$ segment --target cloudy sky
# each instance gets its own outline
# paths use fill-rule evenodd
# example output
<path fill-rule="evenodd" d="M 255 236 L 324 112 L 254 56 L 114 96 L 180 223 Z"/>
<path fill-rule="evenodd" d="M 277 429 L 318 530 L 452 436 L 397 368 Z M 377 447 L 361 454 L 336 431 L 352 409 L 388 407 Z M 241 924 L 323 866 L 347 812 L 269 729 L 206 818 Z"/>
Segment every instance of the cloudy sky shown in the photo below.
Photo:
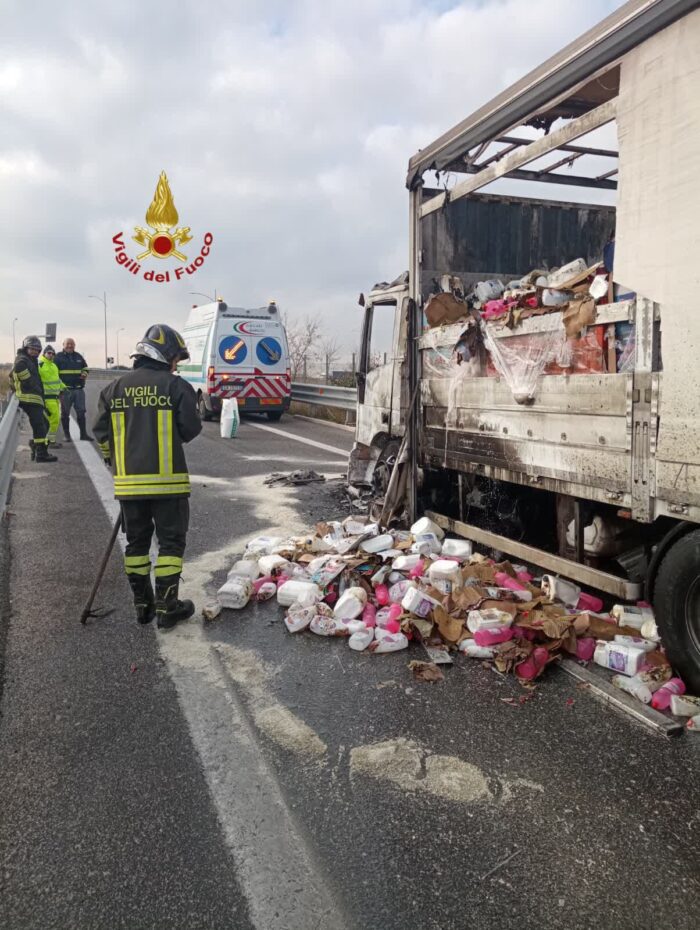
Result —
<path fill-rule="evenodd" d="M 57 321 L 60 339 L 73 334 L 90 362 L 100 365 L 104 355 L 102 304 L 87 296 L 107 292 L 109 353 L 115 355 L 118 328 L 122 360 L 147 323 L 158 319 L 181 327 L 193 300 L 188 291 L 218 292 L 231 304 L 256 306 L 274 297 L 293 319 L 312 312 L 351 349 L 359 328 L 356 295 L 377 280 L 391 278 L 407 267 L 407 195 L 404 185 L 408 157 L 621 4 L 615 0 L 488 0 L 257 0 L 99 3 L 74 0 L 52 4 L 27 0 L 0 0 L 0 203 L 0 360 L 10 358 L 14 317 L 18 337 Z M 184 250 L 192 261 L 207 230 L 215 236 L 211 254 L 194 276 L 176 285 L 149 283 L 126 273 L 114 260 L 112 236 L 122 230 L 131 256 L 142 250 L 129 237 L 143 219 L 161 170 L 166 170 L 182 225 L 191 227 L 194 239 Z M 148 265 L 158 271 L 179 264 L 172 259 Z"/>

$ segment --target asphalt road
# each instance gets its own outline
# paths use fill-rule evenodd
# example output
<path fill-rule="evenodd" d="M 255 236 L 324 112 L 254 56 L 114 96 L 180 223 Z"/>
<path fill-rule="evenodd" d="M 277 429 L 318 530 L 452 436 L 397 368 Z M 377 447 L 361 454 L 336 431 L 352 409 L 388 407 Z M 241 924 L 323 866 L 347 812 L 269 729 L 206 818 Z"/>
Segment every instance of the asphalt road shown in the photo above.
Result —
<path fill-rule="evenodd" d="M 116 553 L 99 600 L 117 612 L 81 630 L 75 620 L 109 529 L 109 486 L 82 444 L 63 450 L 48 483 L 20 452 L 10 517 L 11 602 L 0 729 L 0 858 L 4 889 L 0 901 L 0 925 L 15 928 L 205 927 L 210 928 L 440 928 L 635 928 L 652 924 L 694 929 L 700 916 L 698 783 L 700 739 L 687 736 L 669 742 L 603 706 L 563 674 L 550 674 L 523 705 L 519 684 L 460 658 L 439 685 L 418 684 L 406 667 L 412 653 L 377 656 L 352 653 L 343 642 L 286 633 L 274 602 L 228 612 L 206 627 L 196 618 L 166 635 L 135 626 Z M 251 535 L 299 532 L 316 521 L 348 512 L 339 480 L 353 435 L 339 427 L 287 416 L 278 424 L 245 419 L 236 441 L 222 441 L 213 422 L 187 451 L 195 489 L 183 587 L 200 605 L 214 592 Z M 327 484 L 295 489 L 264 487 L 266 474 L 309 466 L 328 475 Z M 53 549 L 46 546 L 47 528 L 56 527 Z"/>

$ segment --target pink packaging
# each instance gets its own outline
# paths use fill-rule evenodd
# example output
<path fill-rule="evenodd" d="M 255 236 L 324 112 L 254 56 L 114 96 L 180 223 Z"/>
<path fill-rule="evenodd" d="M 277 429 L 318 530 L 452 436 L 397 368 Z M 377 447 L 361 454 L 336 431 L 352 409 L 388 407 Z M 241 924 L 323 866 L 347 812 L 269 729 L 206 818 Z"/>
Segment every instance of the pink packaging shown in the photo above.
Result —
<path fill-rule="evenodd" d="M 410 570 L 408 575 L 409 579 L 415 579 L 421 577 L 423 574 L 425 569 L 425 565 L 424 561 L 421 561 Z"/>
<path fill-rule="evenodd" d="M 372 603 L 365 604 L 362 614 L 362 620 L 367 628 L 374 628 L 377 624 L 376 616 L 377 612 L 375 607 Z"/>
<path fill-rule="evenodd" d="M 579 597 L 576 607 L 579 611 L 590 611 L 594 613 L 600 613 L 603 609 L 603 602 L 600 598 L 588 593 L 582 592 Z"/>
<path fill-rule="evenodd" d="M 507 588 L 511 590 L 527 590 L 526 586 L 519 581 L 513 578 L 505 572 L 497 572 L 494 577 L 496 582 L 499 586 Z"/>
<path fill-rule="evenodd" d="M 260 588 L 263 584 L 272 583 L 277 586 L 276 580 L 270 575 L 258 578 L 253 583 L 253 589 L 255 594 L 257 595 Z M 284 580 L 289 580 L 286 576 Z"/>
<path fill-rule="evenodd" d="M 515 634 L 511 627 L 505 627 L 497 630 L 490 629 L 482 630 L 477 630 L 473 635 L 474 642 L 480 646 L 491 646 L 511 640 Z"/>
<path fill-rule="evenodd" d="M 389 591 L 386 585 L 381 583 L 374 588 L 375 597 L 377 604 L 381 607 L 389 603 Z"/>
<path fill-rule="evenodd" d="M 592 661 L 596 646 L 596 642 L 595 638 L 589 637 L 583 637 L 577 640 L 577 658 L 582 661 Z"/>
<path fill-rule="evenodd" d="M 685 693 L 686 689 L 684 682 L 679 678 L 673 678 L 668 681 L 658 690 L 652 695 L 652 708 L 659 710 L 666 710 L 670 706 L 672 694 L 676 694 L 681 695 Z"/>
<path fill-rule="evenodd" d="M 515 667 L 515 675 L 525 680 L 531 680 L 539 676 L 546 665 L 549 655 L 547 649 L 543 647 L 537 647 L 529 657 Z"/>

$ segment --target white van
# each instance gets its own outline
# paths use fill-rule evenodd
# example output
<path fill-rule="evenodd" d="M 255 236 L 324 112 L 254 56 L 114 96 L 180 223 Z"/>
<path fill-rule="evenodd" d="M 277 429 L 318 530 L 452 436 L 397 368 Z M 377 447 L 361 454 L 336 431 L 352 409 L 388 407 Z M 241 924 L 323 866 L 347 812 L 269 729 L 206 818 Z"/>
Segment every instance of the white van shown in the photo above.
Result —
<path fill-rule="evenodd" d="M 192 308 L 182 333 L 190 354 L 190 359 L 177 367 L 180 375 L 196 389 L 201 418 L 207 421 L 220 412 L 223 398 L 236 396 L 241 412 L 266 413 L 270 420 L 279 420 L 291 403 L 291 377 L 286 334 L 275 302 L 265 307 L 253 309 L 230 307 L 222 300 Z"/>

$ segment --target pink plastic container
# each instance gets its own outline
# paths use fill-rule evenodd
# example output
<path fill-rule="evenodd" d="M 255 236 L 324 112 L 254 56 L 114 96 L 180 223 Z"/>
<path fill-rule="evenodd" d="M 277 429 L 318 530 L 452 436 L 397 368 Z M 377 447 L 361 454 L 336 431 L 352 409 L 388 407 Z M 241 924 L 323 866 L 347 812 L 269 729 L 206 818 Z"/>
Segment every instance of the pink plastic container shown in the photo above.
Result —
<path fill-rule="evenodd" d="M 408 575 L 409 579 L 414 579 L 422 576 L 425 569 L 425 565 L 424 561 L 420 561 L 409 571 Z"/>
<path fill-rule="evenodd" d="M 376 616 L 377 612 L 375 606 L 369 603 L 364 606 L 361 618 L 367 628 L 373 628 L 377 626 Z"/>
<path fill-rule="evenodd" d="M 477 630 L 473 635 L 474 642 L 480 646 L 493 646 L 511 640 L 515 634 L 511 627 L 505 627 L 497 630 Z"/>
<path fill-rule="evenodd" d="M 253 589 L 256 596 L 262 584 L 271 582 L 279 585 L 278 579 L 274 578 L 270 575 L 256 579 L 253 583 Z M 287 576 L 284 576 L 285 580 L 289 580 Z"/>
<path fill-rule="evenodd" d="M 672 694 L 680 695 L 685 693 L 686 687 L 683 681 L 679 678 L 672 678 L 653 694 L 651 703 L 653 708 L 659 710 L 666 710 L 670 706 Z"/>
<path fill-rule="evenodd" d="M 381 583 L 375 587 L 374 592 L 377 604 L 381 607 L 389 603 L 389 592 L 388 588 L 385 584 Z"/>
<path fill-rule="evenodd" d="M 537 677 L 543 671 L 548 659 L 548 652 L 546 648 L 538 646 L 528 658 L 515 667 L 515 674 L 520 678 L 526 680 L 531 680 Z"/>
<path fill-rule="evenodd" d="M 504 587 L 513 590 L 527 590 L 526 586 L 521 582 L 513 578 L 505 572 L 496 572 L 494 577 L 496 582 L 500 587 Z"/>
<path fill-rule="evenodd" d="M 603 602 L 600 598 L 588 593 L 582 592 L 575 607 L 581 611 L 590 611 L 596 613 L 600 613 L 603 609 Z"/>
<path fill-rule="evenodd" d="M 577 640 L 577 658 L 582 661 L 592 661 L 596 646 L 596 640 L 591 637 L 583 637 Z"/>

